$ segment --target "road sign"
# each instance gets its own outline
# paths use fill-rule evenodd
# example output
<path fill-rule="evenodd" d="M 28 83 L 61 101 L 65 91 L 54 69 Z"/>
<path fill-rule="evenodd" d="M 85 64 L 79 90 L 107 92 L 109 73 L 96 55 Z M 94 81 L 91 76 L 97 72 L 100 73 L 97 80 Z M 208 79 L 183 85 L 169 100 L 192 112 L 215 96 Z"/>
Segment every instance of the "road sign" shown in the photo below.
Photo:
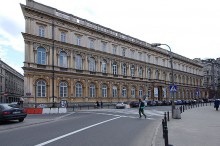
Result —
<path fill-rule="evenodd" d="M 175 85 L 170 85 L 170 92 L 176 92 L 177 90 L 177 86 Z"/>

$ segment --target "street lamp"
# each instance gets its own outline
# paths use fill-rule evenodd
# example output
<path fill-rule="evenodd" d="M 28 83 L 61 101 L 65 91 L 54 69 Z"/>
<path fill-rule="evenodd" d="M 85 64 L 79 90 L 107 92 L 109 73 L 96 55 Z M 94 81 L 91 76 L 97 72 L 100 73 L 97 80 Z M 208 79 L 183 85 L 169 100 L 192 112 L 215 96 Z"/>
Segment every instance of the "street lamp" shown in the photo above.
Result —
<path fill-rule="evenodd" d="M 167 46 L 169 48 L 169 52 L 171 53 L 169 53 L 171 68 L 171 74 L 172 78 L 171 76 L 172 84 L 172 88 L 174 85 L 174 79 L 173 68 L 172 53 L 170 46 L 166 44 L 154 43 L 150 45 L 153 47 L 157 47 L 163 45 Z M 171 106 L 172 114 L 172 118 L 174 114 L 175 105 L 174 100 L 174 91 L 171 91 L 172 99 L 172 108 Z"/>

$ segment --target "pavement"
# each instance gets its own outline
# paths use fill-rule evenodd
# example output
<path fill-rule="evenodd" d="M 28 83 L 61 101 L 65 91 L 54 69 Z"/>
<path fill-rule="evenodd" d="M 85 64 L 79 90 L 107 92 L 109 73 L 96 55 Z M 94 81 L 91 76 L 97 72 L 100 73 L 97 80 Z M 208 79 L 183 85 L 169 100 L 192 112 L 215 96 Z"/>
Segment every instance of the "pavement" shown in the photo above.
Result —
<path fill-rule="evenodd" d="M 169 145 L 172 146 L 220 146 L 220 110 L 218 111 L 215 110 L 213 104 L 211 105 L 205 106 L 188 109 L 181 113 L 181 119 L 172 119 L 172 118 L 167 122 L 168 130 L 168 137 Z M 156 138 L 155 141 L 152 146 L 165 146 L 165 143 L 163 137 L 162 130 L 162 126 L 161 124 L 157 130 Z"/>

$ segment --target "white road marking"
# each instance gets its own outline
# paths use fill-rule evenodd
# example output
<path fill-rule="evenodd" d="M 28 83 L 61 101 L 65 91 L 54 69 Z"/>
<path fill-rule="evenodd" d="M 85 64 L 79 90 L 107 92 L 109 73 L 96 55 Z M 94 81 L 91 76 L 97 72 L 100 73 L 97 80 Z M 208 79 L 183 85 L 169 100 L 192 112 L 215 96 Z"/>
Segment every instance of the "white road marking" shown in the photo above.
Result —
<path fill-rule="evenodd" d="M 77 133 L 85 130 L 99 125 L 110 121 L 115 120 L 119 118 L 121 118 L 121 116 L 117 117 L 101 122 L 97 123 L 81 129 L 74 131 L 58 137 L 47 141 L 36 145 L 34 146 L 43 146 L 58 140 L 66 137 Z"/>

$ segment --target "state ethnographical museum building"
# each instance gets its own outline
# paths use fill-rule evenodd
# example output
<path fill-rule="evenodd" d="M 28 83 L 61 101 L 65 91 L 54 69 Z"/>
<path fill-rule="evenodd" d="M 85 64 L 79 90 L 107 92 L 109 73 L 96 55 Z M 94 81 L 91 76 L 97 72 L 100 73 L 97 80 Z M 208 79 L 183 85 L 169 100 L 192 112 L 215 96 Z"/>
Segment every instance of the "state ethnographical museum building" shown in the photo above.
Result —
<path fill-rule="evenodd" d="M 36 101 L 39 103 L 59 102 L 61 100 L 66 100 L 69 102 L 89 102 L 100 101 L 107 102 L 130 101 L 145 96 L 150 100 L 171 100 L 169 86 L 171 83 L 171 78 L 170 59 L 167 50 L 158 47 L 154 48 L 148 43 L 100 25 L 53 8 L 36 2 L 32 0 L 27 0 L 25 5 L 21 4 L 21 6 L 25 21 L 25 32 L 22 33 L 25 45 L 24 76 L 24 85 L 25 83 L 24 93 L 29 101 Z M 188 100 L 197 98 L 203 98 L 207 97 L 207 93 L 203 87 L 202 65 L 178 54 L 173 53 L 174 81 L 178 88 L 175 94 L 175 99 L 184 99 Z M 198 89 L 201 94 L 195 94 Z"/>

